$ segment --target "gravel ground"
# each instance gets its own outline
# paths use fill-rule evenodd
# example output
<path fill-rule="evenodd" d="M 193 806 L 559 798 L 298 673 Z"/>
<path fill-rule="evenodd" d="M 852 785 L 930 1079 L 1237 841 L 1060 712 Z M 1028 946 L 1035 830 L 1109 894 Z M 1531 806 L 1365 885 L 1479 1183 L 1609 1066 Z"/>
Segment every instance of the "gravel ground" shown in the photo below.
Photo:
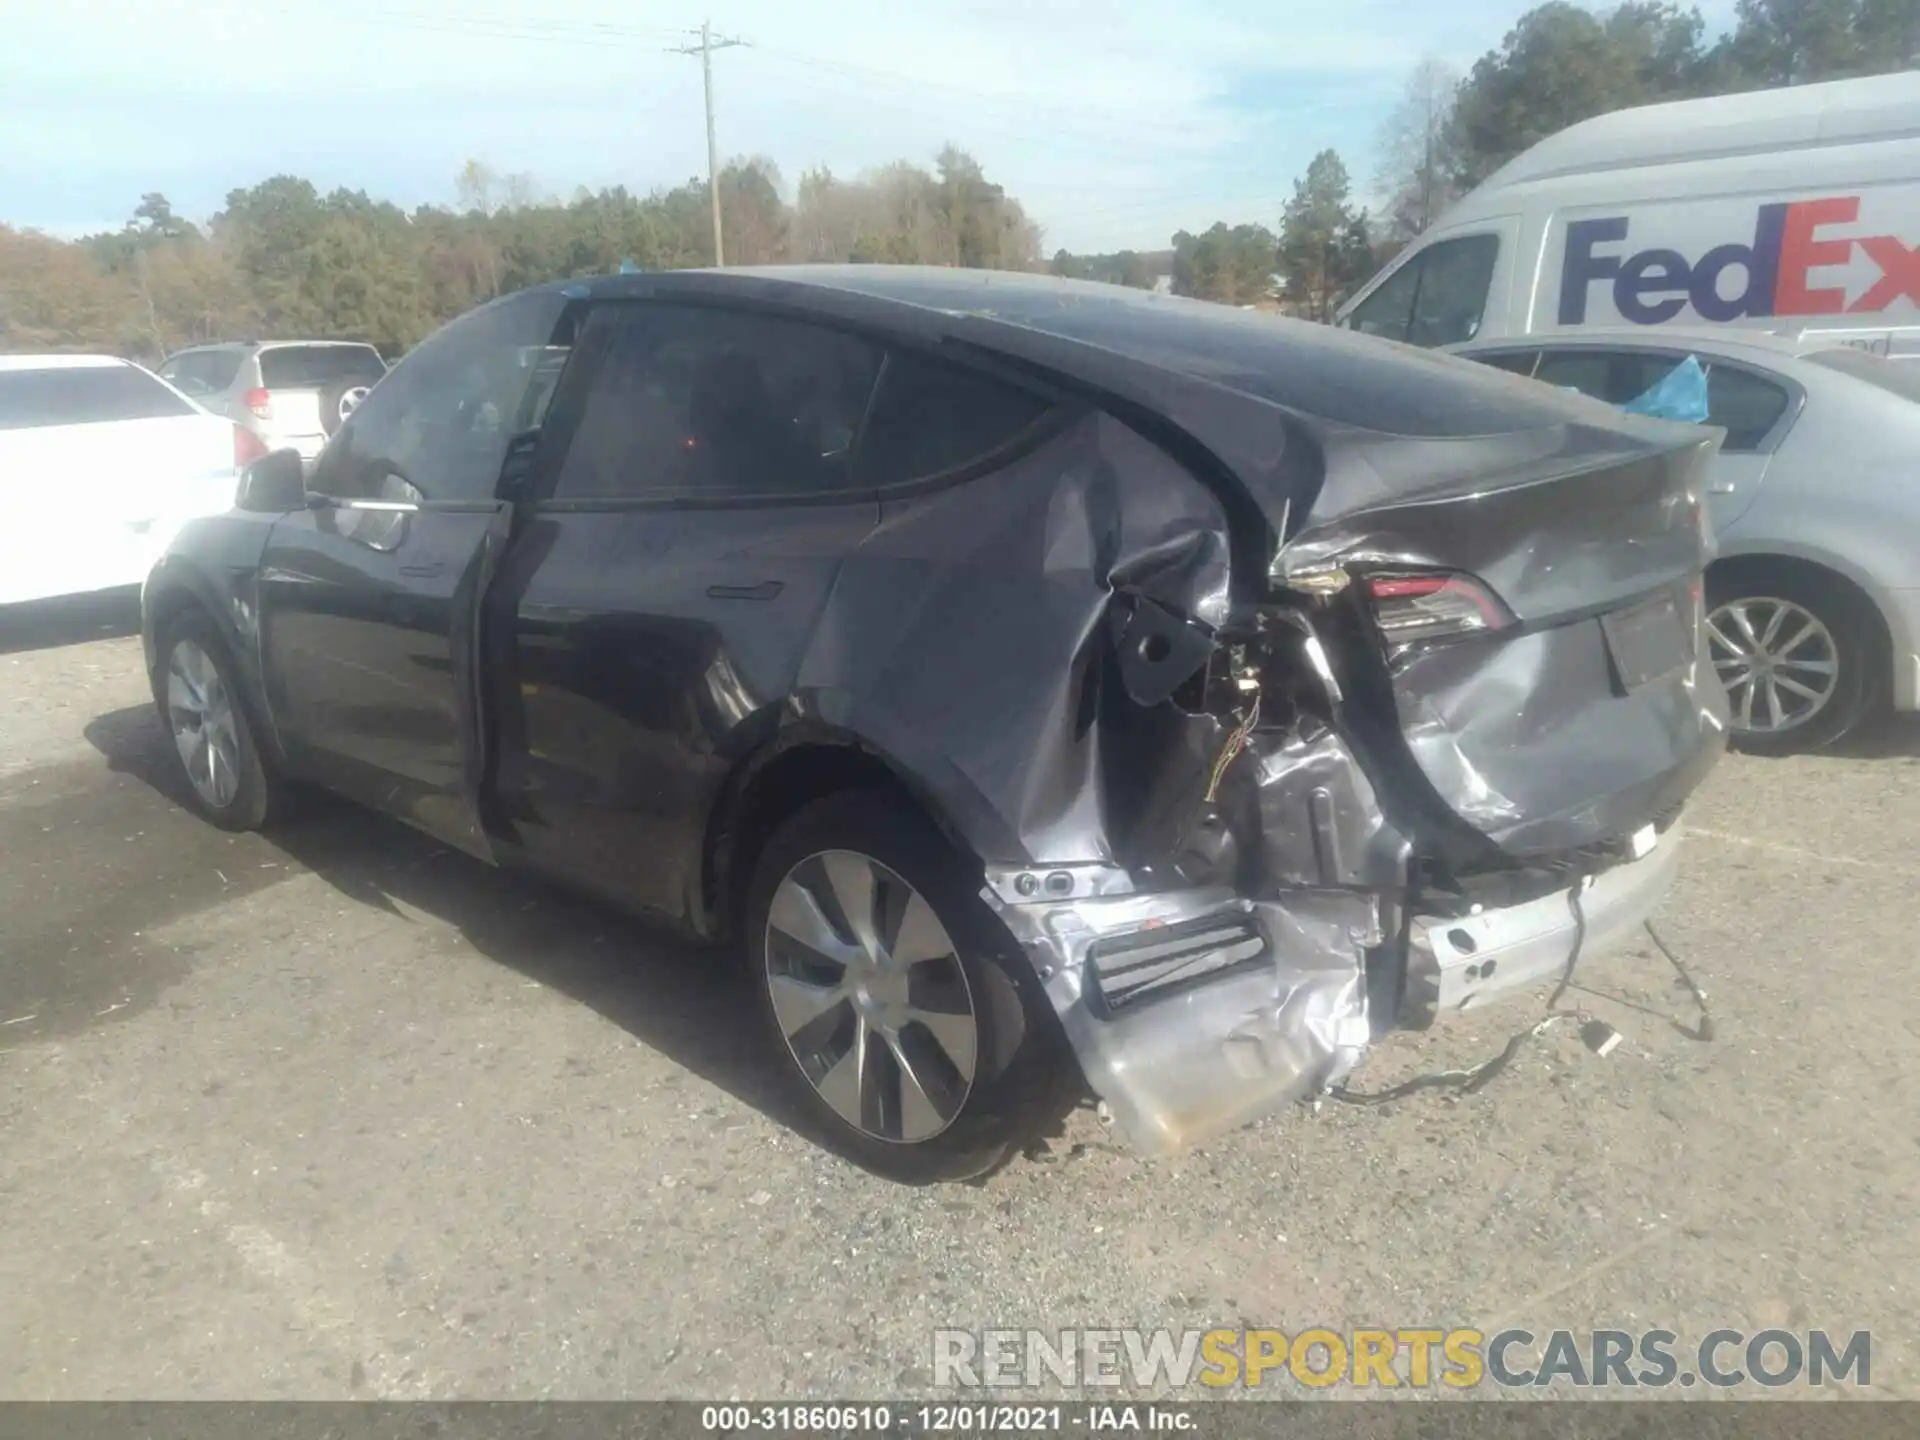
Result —
<path fill-rule="evenodd" d="M 1908 955 L 1920 873 L 1920 726 L 1890 725 L 1852 753 L 1774 762 L 1730 758 L 1689 812 L 1688 860 L 1663 929 L 1713 997 L 1718 1038 L 1691 1040 L 1692 1004 L 1654 953 L 1624 953 L 1583 969 L 1582 1001 L 1627 1037 L 1604 1061 L 1564 1028 L 1547 1032 L 1480 1094 L 1290 1112 L 1171 1164 L 1135 1160 L 1080 1111 L 1051 1146 L 979 1185 L 913 1190 L 881 1183 L 800 1139 L 770 1098 L 742 988 L 722 963 L 534 883 L 496 874 L 384 820 L 329 806 L 270 837 L 231 837 L 203 825 L 163 793 L 167 743 L 151 714 L 123 612 L 98 605 L 8 618 L 0 632 L 0 1379 L 0 1398 L 887 1396 L 926 1389 L 934 1327 L 1137 1325 L 1664 1327 L 1694 1339 L 1717 1327 L 1872 1330 L 1874 1393 L 1919 1398 L 1920 1130 L 1906 1104 L 1920 1067 L 1920 981 Z M 1359 1079 L 1370 1087 L 1484 1057 L 1530 1017 L 1525 1003 L 1382 1044 Z"/>

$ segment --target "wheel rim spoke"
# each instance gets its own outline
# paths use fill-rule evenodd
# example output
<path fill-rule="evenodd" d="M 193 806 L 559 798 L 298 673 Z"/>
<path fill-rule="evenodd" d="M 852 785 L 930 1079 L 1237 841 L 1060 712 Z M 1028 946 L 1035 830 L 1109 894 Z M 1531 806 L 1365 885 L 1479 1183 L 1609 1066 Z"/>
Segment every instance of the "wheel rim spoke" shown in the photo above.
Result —
<path fill-rule="evenodd" d="M 886 865 L 853 851 L 828 849 L 795 863 L 775 890 L 765 930 L 766 981 L 773 1015 L 795 1063 L 823 1101 L 843 1120 L 868 1136 L 896 1143 L 919 1143 L 941 1134 L 962 1111 L 975 1077 L 980 1042 L 974 998 L 952 940 L 930 903 Z"/>
<path fill-rule="evenodd" d="M 792 1041 L 820 1018 L 847 1005 L 846 983 L 817 984 L 790 974 L 769 974 L 769 982 L 774 1008 L 783 1033 Z"/>
<path fill-rule="evenodd" d="M 1713 664 L 1727 692 L 1735 726 L 1755 733 L 1777 733 L 1803 725 L 1825 709 L 1838 689 L 1840 662 L 1832 632 L 1820 618 L 1796 602 L 1777 597 L 1751 596 L 1727 602 L 1708 614 L 1706 624 L 1710 647 L 1723 653 L 1714 655 Z"/>
<path fill-rule="evenodd" d="M 969 1082 L 973 1079 L 977 1052 L 977 1029 L 972 1015 L 910 1009 L 907 1013 L 907 1024 L 923 1027 L 963 1079 Z"/>

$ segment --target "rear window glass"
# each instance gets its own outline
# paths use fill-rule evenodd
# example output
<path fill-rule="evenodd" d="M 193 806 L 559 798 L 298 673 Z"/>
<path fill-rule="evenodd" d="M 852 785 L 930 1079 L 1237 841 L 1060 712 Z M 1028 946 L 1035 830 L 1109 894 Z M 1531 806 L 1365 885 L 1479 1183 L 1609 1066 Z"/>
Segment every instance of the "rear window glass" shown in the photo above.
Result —
<path fill-rule="evenodd" d="M 972 372 L 913 355 L 897 353 L 890 357 L 862 444 L 860 462 L 862 483 L 882 487 L 957 469 L 999 448 L 1035 422 L 1047 410 L 1045 403 L 1018 390 Z"/>
<path fill-rule="evenodd" d="M 1814 352 L 1805 357 L 1810 362 L 1854 377 L 1908 400 L 1920 401 L 1920 362 L 1891 360 L 1851 347 Z"/>
<path fill-rule="evenodd" d="M 377 352 L 369 347 L 343 346 L 286 346 L 263 351 L 259 357 L 263 386 L 268 389 L 318 388 L 340 380 L 371 385 L 385 374 L 385 367 Z"/>
<path fill-rule="evenodd" d="M 168 417 L 195 413 L 193 406 L 146 372 L 131 366 L 114 365 L 0 371 L 0 429 L 17 429 Z"/>

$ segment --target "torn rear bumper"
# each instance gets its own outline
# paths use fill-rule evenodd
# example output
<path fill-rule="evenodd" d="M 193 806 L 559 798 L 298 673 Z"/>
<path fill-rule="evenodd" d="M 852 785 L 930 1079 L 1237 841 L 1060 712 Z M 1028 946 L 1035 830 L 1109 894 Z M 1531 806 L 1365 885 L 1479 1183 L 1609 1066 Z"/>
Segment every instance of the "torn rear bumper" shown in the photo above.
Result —
<path fill-rule="evenodd" d="M 1385 897 L 1366 892 L 1300 890 L 1273 900 L 1252 900 L 1220 887 L 1134 896 L 1074 879 L 1072 898 L 1020 899 L 1010 877 L 991 874 L 983 893 L 1034 963 L 1088 1081 L 1132 1146 L 1153 1157 L 1176 1153 L 1338 1083 L 1363 1060 L 1370 1035 L 1366 973 L 1369 956 L 1386 954 Z M 1538 899 L 1454 918 L 1416 914 L 1410 922 L 1402 1021 L 1415 1024 L 1547 983 L 1563 972 L 1577 926 L 1567 890 Z M 1591 877 L 1582 893 L 1582 964 L 1618 945 L 1658 907 L 1674 880 L 1679 850 L 1677 827 L 1646 856 Z"/>
<path fill-rule="evenodd" d="M 1642 858 L 1617 865 L 1584 882 L 1577 920 L 1569 889 L 1520 904 L 1497 908 L 1477 907 L 1477 912 L 1457 917 L 1415 915 L 1410 927 L 1403 1019 L 1417 1026 L 1448 1012 L 1461 1011 L 1556 980 L 1563 972 L 1580 928 L 1582 963 L 1625 942 L 1662 903 L 1678 871 L 1680 837 L 1677 827 L 1661 837 L 1653 850 Z"/>

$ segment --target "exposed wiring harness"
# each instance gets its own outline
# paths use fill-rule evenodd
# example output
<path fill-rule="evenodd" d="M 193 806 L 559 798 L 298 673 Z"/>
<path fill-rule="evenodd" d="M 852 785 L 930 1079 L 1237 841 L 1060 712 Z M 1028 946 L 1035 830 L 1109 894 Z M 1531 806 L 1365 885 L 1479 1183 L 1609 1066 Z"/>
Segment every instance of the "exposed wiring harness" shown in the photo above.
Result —
<path fill-rule="evenodd" d="M 1561 1003 L 1570 987 L 1583 949 L 1587 927 L 1582 899 L 1589 877 L 1582 872 L 1567 895 L 1575 924 L 1573 943 L 1559 979 L 1538 1022 L 1511 1035 L 1501 1050 L 1481 1063 L 1468 1068 L 1423 1074 L 1378 1092 L 1359 1092 L 1337 1085 L 1326 1091 L 1331 1098 L 1350 1104 L 1381 1105 L 1428 1089 L 1444 1089 L 1463 1095 L 1479 1092 L 1505 1068 L 1524 1045 L 1562 1020 L 1576 1020 L 1587 1026 L 1596 1024 L 1592 1016 L 1582 1008 L 1561 1009 Z M 1644 924 L 1647 934 L 1687 987 L 1700 1011 L 1700 1022 L 1696 1030 L 1681 1032 L 1696 1040 L 1711 1041 L 1714 1032 L 1705 994 L 1648 919 Z M 1610 1027 L 1601 1027 L 1611 1036 Z"/>
<path fill-rule="evenodd" d="M 1243 749 L 1259 720 L 1261 707 L 1261 695 L 1255 690 L 1249 708 L 1243 712 L 1235 712 L 1239 723 L 1229 735 L 1213 765 L 1204 798 L 1205 802 L 1212 803 L 1217 799 L 1218 791 L 1228 768 Z"/>

